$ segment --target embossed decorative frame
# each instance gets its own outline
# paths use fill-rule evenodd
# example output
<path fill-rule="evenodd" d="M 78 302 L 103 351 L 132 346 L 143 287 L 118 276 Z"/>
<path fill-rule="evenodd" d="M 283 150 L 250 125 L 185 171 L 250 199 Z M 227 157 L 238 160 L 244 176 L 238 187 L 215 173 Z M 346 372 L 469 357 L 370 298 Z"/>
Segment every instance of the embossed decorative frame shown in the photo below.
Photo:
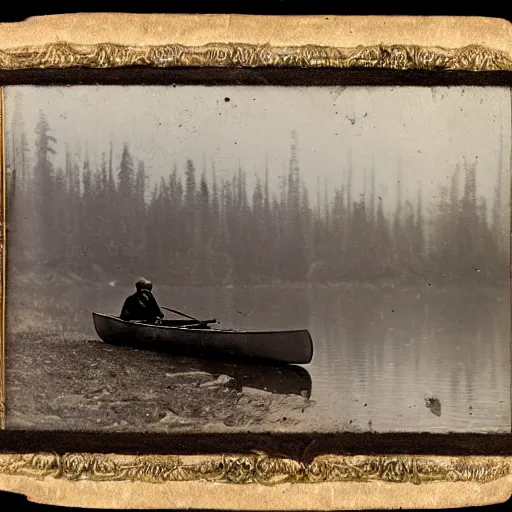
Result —
<path fill-rule="evenodd" d="M 158 68 L 185 67 L 269 67 L 273 68 L 288 67 L 304 67 L 345 69 L 364 68 L 379 69 L 440 71 L 445 70 L 472 71 L 512 71 L 512 59 L 504 52 L 478 45 L 471 45 L 458 49 L 452 49 L 411 45 L 379 45 L 342 48 L 311 45 L 282 47 L 269 45 L 255 45 L 240 43 L 212 43 L 201 46 L 187 46 L 179 44 L 152 45 L 143 47 L 110 43 L 103 43 L 92 45 L 76 45 L 64 42 L 42 45 L 0 50 L 0 69 L 16 70 L 23 69 L 61 69 L 82 67 L 106 69 L 133 66 L 146 66 Z"/>
<path fill-rule="evenodd" d="M 83 449 L 66 450 L 66 442 L 46 450 L 41 444 L 14 433 L 6 438 L 3 430 L 0 435 L 0 483 L 9 478 L 24 477 L 34 480 L 82 481 L 100 483 L 131 482 L 174 485 L 180 482 L 238 485 L 242 494 L 248 485 L 272 488 L 294 484 L 407 484 L 422 485 L 465 483 L 480 485 L 503 481 L 505 489 L 498 501 L 510 496 L 512 442 L 511 435 L 452 436 L 435 447 L 431 442 L 424 446 L 417 441 L 427 435 L 390 435 L 365 453 L 358 449 L 358 435 L 336 437 L 304 455 L 321 435 L 283 437 L 278 450 L 273 444 L 271 455 L 261 448 L 269 443 L 257 444 L 263 437 L 253 436 L 243 445 L 250 448 L 240 454 L 229 449 L 231 440 L 218 444 L 224 451 L 218 455 L 210 450 L 172 449 L 180 435 L 163 437 L 155 451 L 125 449 L 110 454 L 108 449 L 95 450 L 102 442 L 85 442 Z M 119 42 L 119 38 L 85 43 L 77 38 L 63 41 L 59 38 L 37 44 L 7 44 L 1 39 L 4 27 L 0 26 L 0 84 L 31 83 L 49 83 L 55 76 L 57 81 L 73 83 L 84 78 L 83 70 L 94 70 L 93 81 L 112 70 L 126 71 L 133 80 L 142 70 L 214 70 L 217 76 L 224 71 L 253 70 L 257 72 L 314 71 L 335 72 L 342 83 L 346 72 L 359 72 L 357 80 L 370 83 L 372 75 L 380 71 L 405 73 L 387 79 L 399 85 L 411 73 L 421 73 L 416 82 L 431 83 L 437 80 L 475 83 L 484 75 L 491 84 L 512 85 L 512 27 L 508 26 L 508 37 L 495 46 L 470 42 L 452 47 L 446 45 L 403 43 L 358 44 L 354 46 L 319 44 L 311 30 L 319 28 L 319 20 L 313 20 L 309 26 L 310 36 L 294 36 L 294 40 L 303 38 L 303 43 L 286 45 L 268 42 L 250 42 L 228 36 L 214 40 L 215 27 L 207 34 L 212 42 L 197 44 L 172 40 L 160 44 Z M 0 423 L 4 430 L 5 399 L 5 273 L 6 251 L 5 206 L 5 175 L 2 137 L 0 148 L 2 159 L 1 300 L 0 331 Z M 157 23 L 158 19 L 138 15 L 132 19 L 141 34 L 148 33 L 143 24 Z M 343 499 L 320 504 L 318 508 L 343 507 Z M 111 30 L 117 16 L 126 21 L 126 15 L 105 15 Z M 0 97 L 0 129 L 3 135 L 3 87 Z M 301 448 L 287 450 L 285 443 L 297 440 Z M 68 446 L 80 448 L 80 439 L 74 439 Z M 337 21 L 339 27 L 352 23 L 345 18 Z M 307 508 L 315 508 L 314 501 L 304 499 Z M 237 508 L 251 502 L 240 498 Z M 284 503 L 277 501 L 273 508 L 286 508 Z M 284 23 L 293 32 L 293 20 Z M 418 34 L 410 33 L 410 40 L 418 39 Z M 213 18 L 209 18 L 204 18 L 206 27 Z M 197 501 L 183 502 L 194 506 Z M 198 35 L 196 25 L 191 31 Z"/>

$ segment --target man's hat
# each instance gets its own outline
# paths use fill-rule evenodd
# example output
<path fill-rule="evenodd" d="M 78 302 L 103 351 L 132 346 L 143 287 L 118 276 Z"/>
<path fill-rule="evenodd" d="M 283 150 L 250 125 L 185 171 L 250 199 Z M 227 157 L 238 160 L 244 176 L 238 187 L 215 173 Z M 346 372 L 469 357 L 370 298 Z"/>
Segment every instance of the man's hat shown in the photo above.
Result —
<path fill-rule="evenodd" d="M 135 284 L 135 285 L 138 290 L 143 289 L 149 288 L 149 290 L 152 286 L 152 283 L 148 280 L 144 278 L 140 277 L 142 278 L 139 278 Z"/>

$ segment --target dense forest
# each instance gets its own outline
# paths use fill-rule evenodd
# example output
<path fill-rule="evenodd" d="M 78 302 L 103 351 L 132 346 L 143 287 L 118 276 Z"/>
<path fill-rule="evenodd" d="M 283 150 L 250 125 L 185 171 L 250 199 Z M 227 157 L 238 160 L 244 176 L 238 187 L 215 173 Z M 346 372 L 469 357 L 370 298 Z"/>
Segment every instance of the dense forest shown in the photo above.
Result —
<path fill-rule="evenodd" d="M 460 165 L 450 171 L 453 175 L 450 187 L 441 189 L 432 214 L 423 206 L 421 188 L 413 200 L 402 198 L 401 183 L 397 181 L 397 204 L 384 209 L 383 200 L 375 194 L 375 176 L 372 171 L 368 189 L 356 196 L 352 184 L 353 176 L 360 169 L 340 168 L 344 184 L 328 196 L 325 183 L 319 184 L 314 204 L 301 178 L 295 140 L 291 146 L 288 176 L 274 193 L 269 192 L 268 178 L 272 165 L 264 161 L 265 178 L 257 181 L 253 189 L 247 190 L 245 171 L 240 167 L 230 180 L 217 180 L 214 168 L 198 170 L 192 154 L 183 169 L 170 165 L 168 176 L 149 189 L 144 162 L 135 160 L 127 143 L 118 162 L 114 160 L 112 152 L 101 155 L 101 164 L 93 169 L 88 157 L 77 159 L 67 147 L 64 169 L 52 164 L 57 141 L 45 116 L 42 112 L 36 130 L 35 148 L 30 147 L 22 124 L 11 127 L 6 136 L 8 171 L 8 248 L 10 260 L 18 271 L 35 269 L 90 276 L 92 267 L 104 269 L 106 274 L 144 275 L 162 284 L 261 284 L 281 282 L 308 282 L 336 283 L 347 281 L 401 280 L 425 282 L 473 280 L 490 284 L 508 283 L 509 247 L 508 194 L 503 201 L 502 179 L 508 168 L 496 169 L 496 195 L 491 205 L 477 195 L 477 173 L 475 165 Z"/>

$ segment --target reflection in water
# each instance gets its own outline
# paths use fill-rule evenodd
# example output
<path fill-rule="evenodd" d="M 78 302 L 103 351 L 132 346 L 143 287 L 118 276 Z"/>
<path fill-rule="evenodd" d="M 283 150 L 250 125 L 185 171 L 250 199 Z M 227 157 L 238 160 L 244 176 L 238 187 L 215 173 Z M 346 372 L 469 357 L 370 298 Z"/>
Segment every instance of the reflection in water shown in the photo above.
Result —
<path fill-rule="evenodd" d="M 233 362 L 225 362 L 218 360 L 195 359 L 189 358 L 180 358 L 180 366 L 188 371 L 201 371 L 216 375 L 226 375 L 234 380 L 234 386 L 240 390 L 244 387 L 248 387 L 279 394 L 293 394 L 302 396 L 309 399 L 312 391 L 312 381 L 309 373 L 304 367 L 293 365 L 282 365 L 256 364 Z"/>
<path fill-rule="evenodd" d="M 321 313 L 311 320 L 311 331 L 318 348 L 311 371 L 318 401 L 339 410 L 362 426 L 370 421 L 374 430 L 447 431 L 510 430 L 510 349 L 509 345 L 510 309 L 506 290 L 485 297 L 482 289 L 447 290 L 447 291 L 368 293 L 359 292 L 343 298 L 332 292 L 330 300 L 324 295 Z M 436 397 L 442 405 L 442 414 L 438 418 L 425 405 L 425 398 Z"/>
<path fill-rule="evenodd" d="M 306 367 L 313 382 L 311 397 L 316 403 L 318 430 L 329 430 L 334 420 L 351 421 L 353 426 L 380 431 L 510 431 L 510 306 L 508 289 L 491 289 L 451 285 L 444 289 L 426 285 L 413 288 L 373 287 L 368 286 L 280 288 L 155 287 L 155 295 L 161 304 L 200 318 L 218 318 L 221 328 L 264 329 L 285 329 L 308 328 L 312 336 L 315 350 L 312 363 Z M 59 298 L 76 307 L 75 323 L 85 333 L 96 339 L 90 311 L 118 314 L 124 299 L 131 292 L 131 288 L 108 287 L 92 291 L 62 292 Z M 239 378 L 255 378 L 271 388 L 287 381 L 288 377 L 269 370 L 254 368 L 250 371 L 237 369 Z M 436 415 L 424 405 L 429 396 L 441 402 L 441 416 Z"/>

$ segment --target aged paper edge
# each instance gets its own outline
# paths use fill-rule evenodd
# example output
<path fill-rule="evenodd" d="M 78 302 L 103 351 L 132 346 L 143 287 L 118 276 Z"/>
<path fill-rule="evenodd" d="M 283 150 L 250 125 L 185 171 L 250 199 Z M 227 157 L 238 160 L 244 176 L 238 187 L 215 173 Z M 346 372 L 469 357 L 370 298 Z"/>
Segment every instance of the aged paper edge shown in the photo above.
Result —
<path fill-rule="evenodd" d="M 470 45 L 478 45 L 495 49 L 511 55 L 512 43 L 512 27 L 508 21 L 495 18 L 472 17 L 356 16 L 268 16 L 225 14 L 204 15 L 180 14 L 78 13 L 29 18 L 21 23 L 0 23 L 0 49 L 53 44 L 60 42 L 81 45 L 94 45 L 108 42 L 123 45 L 142 47 L 174 43 L 194 47 L 213 43 L 226 44 L 237 43 L 261 46 L 266 45 L 281 47 L 319 46 L 349 48 L 384 45 L 415 45 L 423 47 L 461 48 Z"/>
<path fill-rule="evenodd" d="M 0 484 L 2 490 L 25 495 L 29 501 L 43 504 L 69 507 L 123 509 L 198 509 L 221 510 L 332 510 L 405 509 L 439 509 L 489 505 L 506 502 L 510 496 L 510 480 L 482 485 L 467 483 L 462 484 L 442 483 L 420 486 L 410 484 L 356 483 L 324 483 L 313 486 L 302 484 L 285 484 L 279 487 L 251 486 L 238 487 L 198 482 L 163 484 L 155 488 L 154 484 L 121 482 L 115 483 L 69 482 L 54 483 L 18 477 L 2 477 Z"/>
<path fill-rule="evenodd" d="M 0 24 L 0 70 L 86 67 L 107 68 L 124 66 L 315 67 L 413 69 L 429 70 L 512 71 L 512 28 L 505 20 L 484 18 L 410 17 L 341 17 L 333 16 L 281 17 L 226 15 L 152 15 L 96 13 L 60 15 L 29 19 L 22 23 Z M 145 456 L 137 457 L 97 454 L 0 454 L 0 489 L 22 493 L 35 502 L 82 507 L 141 508 L 286 509 L 324 510 L 350 508 L 443 508 L 506 502 L 511 493 L 510 458 L 402 456 L 393 455 L 349 457 L 325 455 L 308 464 L 256 454 L 229 454 L 205 457 Z M 0 246 L 2 262 L 2 317 L 0 321 L 0 419 L 4 428 L 5 221 L 2 223 Z M 5 212 L 4 162 L 2 157 L 2 216 Z M 4 120 L 1 102 L 0 123 Z"/>

